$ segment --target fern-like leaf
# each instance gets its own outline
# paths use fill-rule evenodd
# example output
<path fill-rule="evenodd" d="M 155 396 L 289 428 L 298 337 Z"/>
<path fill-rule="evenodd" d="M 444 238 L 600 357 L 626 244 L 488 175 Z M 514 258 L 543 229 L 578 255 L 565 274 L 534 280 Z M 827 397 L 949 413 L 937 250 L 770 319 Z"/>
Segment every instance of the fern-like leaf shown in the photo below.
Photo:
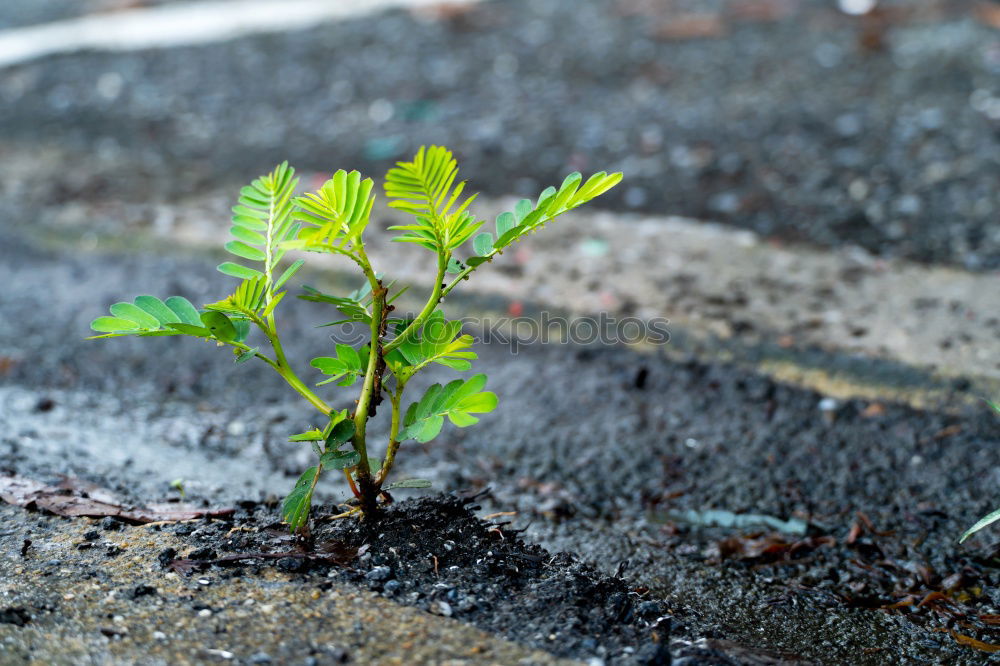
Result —
<path fill-rule="evenodd" d="M 208 337 L 212 334 L 203 325 L 199 311 L 185 298 L 178 296 L 169 297 L 165 302 L 153 296 L 145 295 L 136 298 L 133 303 L 121 302 L 110 306 L 110 315 L 95 318 L 91 324 L 91 329 L 101 334 L 91 338 L 119 337 L 128 335 L 135 336 L 166 336 L 186 334 L 201 337 Z"/>
<path fill-rule="evenodd" d="M 474 267 L 483 263 L 512 243 L 525 235 L 538 230 L 554 218 L 593 199 L 609 190 L 621 181 L 623 174 L 599 172 L 593 175 L 585 183 L 579 173 L 573 173 L 566 177 L 559 189 L 550 187 L 543 191 L 534 205 L 529 199 L 519 201 L 512 212 L 501 213 L 496 219 L 496 235 L 486 232 L 479 233 L 473 240 L 473 248 L 477 255 L 467 261 L 468 265 Z"/>
<path fill-rule="evenodd" d="M 263 275 L 254 278 L 243 280 L 232 295 L 220 301 L 205 305 L 206 309 L 225 313 L 231 315 L 253 319 L 257 317 L 259 311 L 266 308 L 265 315 L 279 302 L 285 292 L 280 292 L 267 304 L 266 295 L 267 282 Z"/>
<path fill-rule="evenodd" d="M 387 173 L 384 186 L 391 207 L 412 214 L 415 218 L 415 223 L 393 226 L 389 229 L 405 232 L 393 240 L 401 242 L 413 242 L 443 255 L 451 252 L 471 237 L 482 224 L 467 209 L 477 195 L 462 199 L 465 181 L 455 184 L 458 172 L 457 162 L 450 151 L 440 146 L 420 147 L 412 162 L 400 162 Z"/>
<path fill-rule="evenodd" d="M 361 245 L 361 236 L 369 221 L 375 196 L 372 192 L 373 182 L 371 178 L 362 179 L 359 172 L 339 170 L 314 193 L 308 193 L 293 200 L 298 209 L 292 216 L 304 225 L 298 233 L 297 240 L 285 243 L 284 248 L 326 251 L 342 251 L 353 245 Z"/>
<path fill-rule="evenodd" d="M 268 174 L 257 179 L 240 190 L 239 204 L 233 208 L 232 226 L 230 230 L 233 239 L 225 245 L 226 250 L 240 258 L 263 264 L 263 271 L 233 262 L 225 262 L 217 268 L 222 273 L 245 280 L 265 276 L 269 290 L 273 271 L 285 253 L 282 243 L 295 237 L 299 229 L 299 224 L 292 216 L 294 207 L 292 196 L 299 180 L 294 177 L 294 170 L 285 161 Z"/>

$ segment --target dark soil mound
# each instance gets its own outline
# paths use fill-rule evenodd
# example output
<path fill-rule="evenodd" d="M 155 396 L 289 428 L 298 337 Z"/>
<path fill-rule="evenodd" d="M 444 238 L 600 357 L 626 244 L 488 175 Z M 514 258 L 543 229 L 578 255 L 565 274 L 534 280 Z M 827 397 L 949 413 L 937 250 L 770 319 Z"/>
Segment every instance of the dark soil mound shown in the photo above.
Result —
<path fill-rule="evenodd" d="M 619 576 L 609 576 L 567 553 L 552 554 L 519 538 L 518 532 L 476 517 L 474 499 L 440 495 L 390 505 L 377 524 L 350 519 L 318 524 L 309 543 L 292 552 L 287 545 L 291 538 L 272 522 L 274 514 L 262 508 L 242 522 L 238 539 L 220 536 L 216 543 L 201 546 L 192 557 L 204 560 L 198 568 L 232 563 L 214 558 L 233 548 L 242 554 L 267 553 L 280 569 L 309 576 L 324 575 L 364 586 L 398 602 L 462 620 L 515 641 L 567 657 L 584 658 L 599 657 L 609 663 L 660 664 L 670 663 L 668 643 L 670 619 L 660 601 L 646 599 Z M 163 563 L 182 571 L 191 571 L 192 560 L 173 560 L 169 552 Z M 345 566 L 329 562 L 331 552 L 349 553 L 350 562 Z M 295 553 L 278 559 L 275 553 Z"/>

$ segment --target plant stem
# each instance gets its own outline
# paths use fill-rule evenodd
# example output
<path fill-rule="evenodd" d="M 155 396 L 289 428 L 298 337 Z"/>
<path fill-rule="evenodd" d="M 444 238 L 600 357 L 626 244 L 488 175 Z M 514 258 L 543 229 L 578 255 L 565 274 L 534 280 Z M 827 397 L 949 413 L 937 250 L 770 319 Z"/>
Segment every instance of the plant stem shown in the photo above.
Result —
<path fill-rule="evenodd" d="M 368 463 L 366 440 L 366 425 L 370 415 L 370 408 L 376 392 L 376 384 L 381 392 L 381 384 L 376 382 L 383 366 L 383 351 L 381 343 L 385 314 L 386 289 L 380 284 L 361 248 L 359 255 L 363 261 L 362 267 L 372 286 L 372 308 L 368 367 L 354 417 L 355 433 L 351 443 L 361 459 L 355 469 L 361 507 L 365 515 L 373 515 L 377 510 L 377 488 L 373 481 Z"/>
<path fill-rule="evenodd" d="M 360 499 L 361 496 L 359 491 L 349 470 L 345 468 L 343 471 L 352 492 L 356 498 Z"/>
<path fill-rule="evenodd" d="M 421 328 L 426 319 L 432 314 L 443 296 L 443 282 L 451 253 L 439 255 L 438 260 L 438 269 L 432 293 L 425 306 L 415 319 L 396 338 L 385 345 L 383 353 L 387 354 L 395 349 L 411 335 Z"/>
<path fill-rule="evenodd" d="M 258 319 L 253 320 L 266 336 L 274 349 L 277 361 L 257 352 L 256 357 L 270 366 L 295 390 L 327 417 L 331 411 L 331 407 L 315 394 L 296 374 L 289 365 L 283 351 L 280 341 L 274 328 L 273 313 L 266 324 Z M 227 344 L 243 351 L 250 351 L 250 347 L 245 344 L 230 340 Z"/>
<path fill-rule="evenodd" d="M 377 487 L 381 488 L 387 477 L 393 465 L 395 456 L 400 444 L 398 437 L 400 422 L 400 405 L 404 386 L 401 384 L 397 386 L 397 390 L 390 395 L 390 399 L 392 410 L 390 434 L 390 438 L 385 458 L 375 482 Z"/>

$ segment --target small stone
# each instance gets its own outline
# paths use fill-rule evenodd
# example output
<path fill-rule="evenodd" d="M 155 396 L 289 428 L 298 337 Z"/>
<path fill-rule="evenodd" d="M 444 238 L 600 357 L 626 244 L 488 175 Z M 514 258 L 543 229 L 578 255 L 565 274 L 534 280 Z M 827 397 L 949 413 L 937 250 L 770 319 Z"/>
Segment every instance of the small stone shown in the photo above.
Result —
<path fill-rule="evenodd" d="M 206 618 L 211 617 L 213 613 L 210 609 L 205 608 L 200 610 L 199 610 L 197 614 L 199 617 Z"/>
<path fill-rule="evenodd" d="M 153 639 L 159 641 L 167 641 L 167 636 L 164 632 L 160 631 L 154 631 L 152 634 Z"/>
<path fill-rule="evenodd" d="M 645 620 L 654 620 L 665 614 L 665 609 L 662 603 L 654 600 L 648 600 L 640 603 L 636 610 L 638 616 Z"/>
<path fill-rule="evenodd" d="M 215 551 L 208 547 L 204 547 L 192 551 L 188 556 L 189 559 L 202 560 L 209 560 L 216 559 L 217 556 Z"/>
<path fill-rule="evenodd" d="M 442 601 L 438 601 L 435 609 L 438 614 L 445 617 L 451 617 L 453 612 L 450 604 L 446 602 Z"/>
<path fill-rule="evenodd" d="M 83 535 L 83 538 L 88 541 L 95 541 L 100 539 L 100 533 L 95 530 L 90 530 Z"/>
<path fill-rule="evenodd" d="M 0 624 L 12 624 L 16 626 L 22 627 L 31 622 L 32 618 L 25 608 L 21 607 L 8 607 L 0 610 Z"/>
<path fill-rule="evenodd" d="M 34 408 L 36 412 L 49 412 L 54 408 L 56 404 L 54 400 L 48 397 L 42 397 L 36 404 Z"/>
<path fill-rule="evenodd" d="M 157 558 L 160 565 L 164 568 L 168 567 L 173 560 L 176 559 L 177 551 L 173 548 L 167 548 L 160 552 Z"/>
<path fill-rule="evenodd" d="M 192 534 L 195 530 L 194 525 L 190 524 L 180 523 L 174 530 L 174 534 L 180 536 L 188 536 Z"/>
<path fill-rule="evenodd" d="M 116 531 L 122 529 L 122 523 L 112 517 L 108 516 L 103 518 L 100 524 L 102 529 L 106 531 Z"/>
<path fill-rule="evenodd" d="M 262 652 L 258 652 L 251 656 L 249 660 L 250 664 L 272 664 L 272 659 L 269 654 Z"/>
<path fill-rule="evenodd" d="M 231 660 L 235 657 L 234 653 L 230 652 L 226 650 L 218 649 L 206 649 L 206 653 L 210 656 L 223 660 Z"/>
<path fill-rule="evenodd" d="M 144 596 L 155 595 L 157 594 L 157 589 L 152 586 L 144 584 L 140 584 L 132 590 L 131 597 L 133 600 Z"/>
<path fill-rule="evenodd" d="M 204 578 L 201 578 L 197 579 L 197 583 L 202 586 L 208 586 L 212 583 L 211 579 L 202 577 Z"/>
<path fill-rule="evenodd" d="M 302 572 L 308 569 L 308 563 L 305 558 L 289 557 L 285 557 L 278 560 L 277 564 L 277 568 L 282 571 L 293 573 Z"/>
<path fill-rule="evenodd" d="M 392 569 L 387 566 L 376 566 L 364 576 L 368 581 L 375 581 L 380 582 L 388 580 L 392 577 Z"/>
<path fill-rule="evenodd" d="M 668 666 L 671 662 L 671 654 L 665 640 L 660 642 L 650 642 L 645 644 L 635 653 L 633 663 L 639 664 L 643 666 Z"/>
<path fill-rule="evenodd" d="M 384 584 L 383 589 L 384 593 L 388 595 L 392 595 L 399 591 L 401 587 L 400 581 L 396 580 L 389 580 Z"/>

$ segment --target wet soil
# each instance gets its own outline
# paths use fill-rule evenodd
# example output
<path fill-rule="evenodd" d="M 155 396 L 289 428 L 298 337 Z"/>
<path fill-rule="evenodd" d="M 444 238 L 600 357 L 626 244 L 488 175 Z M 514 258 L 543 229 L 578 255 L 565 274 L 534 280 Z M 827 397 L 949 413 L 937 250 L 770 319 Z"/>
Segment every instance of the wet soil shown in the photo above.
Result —
<path fill-rule="evenodd" d="M 885 3 L 877 17 L 847 17 L 826 1 L 773 0 L 685 3 L 514 0 L 420 13 L 401 10 L 287 34 L 249 37 L 222 44 L 123 54 L 66 54 L 0 71 L 0 142 L 65 149 L 68 169 L 58 180 L 64 199 L 111 193 L 144 201 L 132 175 L 171 172 L 152 196 L 163 201 L 231 173 L 233 186 L 287 158 L 303 169 L 358 168 L 375 176 L 423 143 L 444 143 L 456 151 L 474 186 L 492 193 L 533 195 L 571 170 L 622 169 L 627 179 L 607 200 L 627 208 L 718 220 L 776 238 L 836 246 L 854 243 L 881 255 L 955 264 L 975 270 L 1000 268 L 997 191 L 1000 48 L 987 3 L 953 2 Z"/>
<path fill-rule="evenodd" d="M 351 519 L 322 523 L 323 515 L 339 511 L 333 505 L 317 509 L 318 521 L 305 544 L 290 536 L 272 509 L 264 509 L 236 518 L 234 526 L 214 540 L 202 538 L 195 554 L 183 559 L 163 558 L 166 567 L 186 574 L 223 568 L 233 570 L 233 557 L 287 553 L 275 562 L 279 570 L 302 574 L 307 579 L 317 576 L 361 586 L 403 604 L 415 606 L 433 614 L 461 619 L 495 635 L 563 657 L 604 659 L 610 663 L 658 664 L 668 662 L 670 617 L 665 603 L 638 592 L 620 577 L 608 575 L 566 553 L 553 554 L 523 540 L 500 515 L 484 521 L 472 513 L 481 509 L 472 498 L 438 495 L 387 506 L 376 523 Z M 326 558 L 345 560 L 331 565 Z"/>
<path fill-rule="evenodd" d="M 239 567 L 217 568 L 186 577 L 163 567 L 163 553 L 177 552 L 196 556 L 232 528 L 232 523 L 197 521 L 168 526 L 128 527 L 114 521 L 69 520 L 0 504 L 0 553 L 0 664 L 98 664 L 200 665 L 213 663 L 322 665 L 341 664 L 573 664 L 489 635 L 466 624 L 395 604 L 364 588 L 315 573 L 307 575 L 287 571 L 287 567 L 257 566 L 253 560 Z"/>

